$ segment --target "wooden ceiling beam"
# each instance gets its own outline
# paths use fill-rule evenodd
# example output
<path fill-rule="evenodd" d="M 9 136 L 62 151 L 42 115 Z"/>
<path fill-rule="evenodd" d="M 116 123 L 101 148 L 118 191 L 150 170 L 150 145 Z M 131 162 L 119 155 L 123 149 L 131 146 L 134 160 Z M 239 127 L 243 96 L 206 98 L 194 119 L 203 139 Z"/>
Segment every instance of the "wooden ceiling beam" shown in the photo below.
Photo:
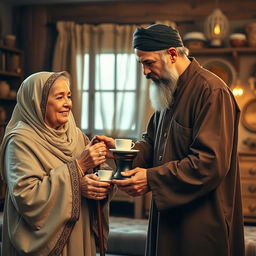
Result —
<path fill-rule="evenodd" d="M 48 16 L 50 22 L 55 22 L 59 20 L 73 20 L 77 22 L 91 23 L 95 24 L 100 23 L 144 23 L 153 22 L 156 20 L 163 20 L 168 19 L 177 22 L 184 22 L 192 20 L 195 21 L 203 21 L 205 18 L 216 6 L 215 1 L 191 0 L 184 1 L 159 1 L 144 3 L 146 2 L 111 2 L 113 3 L 106 2 L 98 3 L 76 4 L 67 4 L 63 5 L 57 4 L 48 6 Z M 219 3 L 219 6 L 228 18 L 230 20 L 235 20 L 256 19 L 256 0 L 245 0 L 241 1 L 237 0 L 226 0 Z"/>

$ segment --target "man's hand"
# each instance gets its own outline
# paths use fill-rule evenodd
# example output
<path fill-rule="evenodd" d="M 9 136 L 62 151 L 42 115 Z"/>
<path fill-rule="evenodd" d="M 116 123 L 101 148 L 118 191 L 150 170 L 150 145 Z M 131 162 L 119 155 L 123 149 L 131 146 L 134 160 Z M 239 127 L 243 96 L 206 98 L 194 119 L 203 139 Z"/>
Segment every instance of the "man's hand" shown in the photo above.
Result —
<path fill-rule="evenodd" d="M 109 152 L 109 149 L 114 148 L 115 148 L 115 140 L 113 138 L 105 136 L 96 135 L 95 138 L 102 142 L 104 142 L 108 150 L 107 151 L 106 157 L 109 158 L 114 158 L 113 154 L 110 150 Z"/>
<path fill-rule="evenodd" d="M 141 168 L 137 168 L 130 170 L 120 173 L 125 177 L 130 177 L 128 178 L 123 180 L 119 180 L 113 179 L 112 182 L 117 185 L 119 189 L 134 197 L 143 195 L 149 191 L 150 190 L 148 185 L 147 178 L 147 169 Z"/>
<path fill-rule="evenodd" d="M 95 138 L 99 140 L 100 141 L 102 141 L 106 144 L 107 148 L 115 148 L 115 140 L 113 138 L 105 136 L 96 135 Z"/>

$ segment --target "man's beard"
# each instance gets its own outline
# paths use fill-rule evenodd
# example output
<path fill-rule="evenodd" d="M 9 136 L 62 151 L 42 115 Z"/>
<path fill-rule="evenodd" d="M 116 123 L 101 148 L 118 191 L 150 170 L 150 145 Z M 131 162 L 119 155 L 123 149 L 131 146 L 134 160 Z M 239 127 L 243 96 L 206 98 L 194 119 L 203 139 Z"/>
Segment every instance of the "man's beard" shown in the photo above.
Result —
<path fill-rule="evenodd" d="M 155 77 L 153 73 L 151 73 L 146 77 L 149 78 L 153 78 L 153 79 L 150 85 L 150 98 L 151 104 L 154 110 L 156 111 L 160 111 L 169 107 L 173 100 L 173 95 L 176 89 L 177 85 L 177 81 L 179 76 L 176 70 L 174 69 L 171 71 L 167 71 L 167 70 L 162 74 L 161 75 L 162 78 Z"/>

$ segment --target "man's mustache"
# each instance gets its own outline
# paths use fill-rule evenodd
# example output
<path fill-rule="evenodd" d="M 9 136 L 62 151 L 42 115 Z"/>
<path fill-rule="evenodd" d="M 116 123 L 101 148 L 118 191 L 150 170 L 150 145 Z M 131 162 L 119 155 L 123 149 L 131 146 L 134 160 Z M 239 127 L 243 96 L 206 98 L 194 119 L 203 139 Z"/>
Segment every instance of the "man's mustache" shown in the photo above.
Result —
<path fill-rule="evenodd" d="M 146 76 L 147 79 L 159 80 L 159 76 L 158 78 L 156 75 L 152 73 L 148 73 Z"/>

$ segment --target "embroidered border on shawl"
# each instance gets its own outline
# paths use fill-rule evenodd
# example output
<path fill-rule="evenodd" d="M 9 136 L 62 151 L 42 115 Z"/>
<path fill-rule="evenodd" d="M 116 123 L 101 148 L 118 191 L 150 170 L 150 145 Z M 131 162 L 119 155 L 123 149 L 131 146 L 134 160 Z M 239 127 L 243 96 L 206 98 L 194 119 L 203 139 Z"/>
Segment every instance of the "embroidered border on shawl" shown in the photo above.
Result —
<path fill-rule="evenodd" d="M 60 255 L 66 243 L 69 238 L 73 228 L 76 222 L 79 218 L 80 212 L 81 199 L 80 186 L 80 180 L 77 169 L 75 161 L 72 161 L 67 163 L 68 168 L 70 173 L 72 190 L 72 211 L 70 220 L 67 222 L 62 233 L 55 246 L 50 253 L 49 256 L 55 256 Z"/>
<path fill-rule="evenodd" d="M 65 71 L 61 72 L 57 72 L 51 75 L 47 80 L 43 88 L 42 96 L 41 105 L 40 105 L 43 118 L 43 119 L 45 118 L 46 110 L 46 106 L 50 89 L 53 84 L 58 77 L 62 76 L 62 75 L 67 77 L 68 78 L 69 78 L 69 74 Z"/>

